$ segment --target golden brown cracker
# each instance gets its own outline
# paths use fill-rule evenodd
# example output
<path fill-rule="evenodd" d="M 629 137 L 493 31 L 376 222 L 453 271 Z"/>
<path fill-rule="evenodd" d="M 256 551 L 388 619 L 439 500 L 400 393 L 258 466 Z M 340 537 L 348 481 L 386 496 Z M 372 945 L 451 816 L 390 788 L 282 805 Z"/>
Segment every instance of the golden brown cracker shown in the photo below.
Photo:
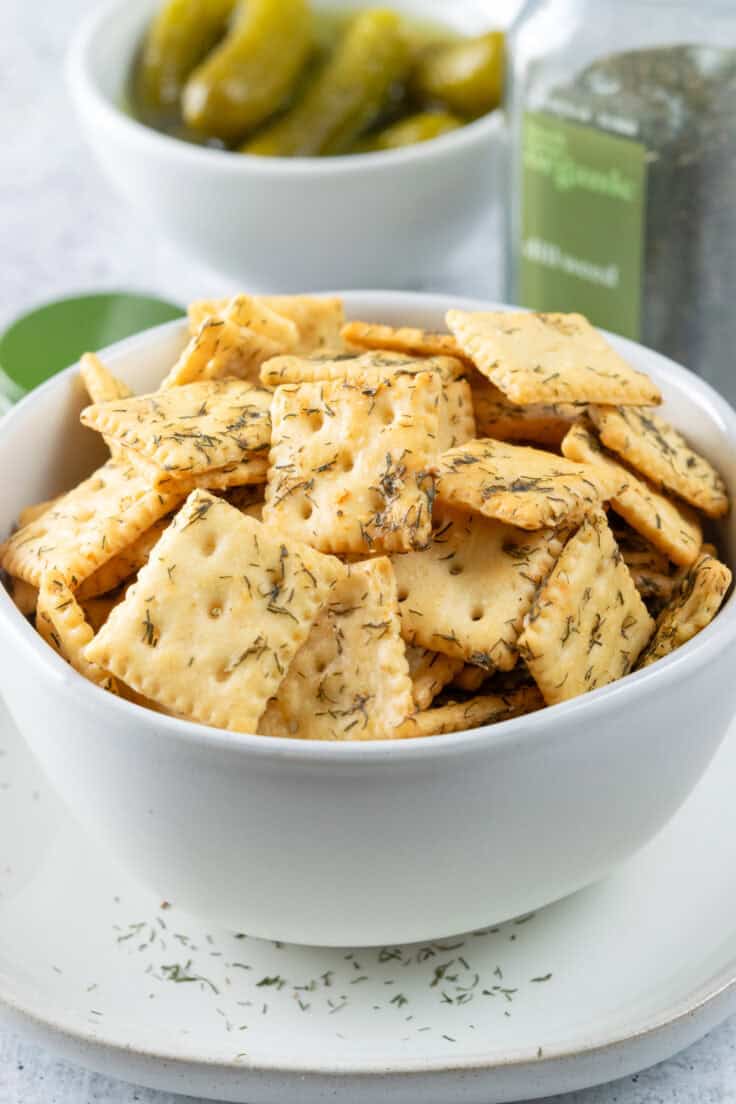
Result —
<path fill-rule="evenodd" d="M 147 561 L 151 551 L 171 522 L 172 516 L 168 515 L 158 520 L 131 543 L 102 565 L 91 575 L 83 581 L 76 591 L 76 597 L 81 603 L 114 590 L 122 583 L 130 579 Z"/>
<path fill-rule="evenodd" d="M 507 441 L 515 441 L 546 446 L 558 447 L 571 425 L 585 409 L 585 404 L 577 405 L 570 403 L 518 405 L 511 402 L 503 392 L 479 373 L 475 373 L 470 379 L 473 406 L 478 436 Z"/>
<path fill-rule="evenodd" d="M 264 520 L 327 553 L 403 551 L 422 546 L 429 540 L 433 483 L 427 472 L 430 449 L 438 434 L 439 376 L 433 372 L 391 377 L 368 386 L 336 381 L 283 386 L 275 392 L 272 412 L 273 432 Z"/>
<path fill-rule="evenodd" d="M 712 518 L 722 517 L 729 511 L 729 501 L 725 485 L 720 475 L 706 459 L 692 449 L 682 434 L 653 411 L 636 407 L 612 407 L 592 406 L 590 412 L 604 445 L 620 456 L 655 485 L 673 492 Z"/>
<path fill-rule="evenodd" d="M 260 300 L 278 314 L 294 323 L 298 333 L 295 352 L 303 354 L 310 354 L 326 350 L 340 350 L 343 345 L 341 331 L 344 321 L 344 309 L 342 299 L 338 297 L 321 297 L 298 295 L 263 296 Z"/>
<path fill-rule="evenodd" d="M 702 541 L 702 528 L 696 514 L 686 506 L 667 498 L 605 451 L 586 425 L 580 422 L 570 429 L 562 444 L 563 454 L 572 460 L 586 463 L 604 475 L 619 479 L 623 486 L 611 499 L 612 508 L 634 529 L 676 564 L 689 565 L 697 558 Z"/>
<path fill-rule="evenodd" d="M 102 565 L 131 544 L 160 518 L 179 506 L 180 496 L 154 491 L 134 466 L 110 460 L 79 485 L 56 501 L 53 506 L 34 521 L 15 532 L 0 549 L 0 564 L 9 574 L 18 576 L 38 587 L 45 572 L 59 570 L 74 589 Z"/>
<path fill-rule="evenodd" d="M 717 614 L 731 584 L 732 574 L 728 567 L 707 553 L 700 557 L 680 581 L 671 599 L 658 618 L 655 632 L 639 660 L 638 667 L 642 668 L 668 655 L 690 640 L 707 626 Z"/>
<path fill-rule="evenodd" d="M 96 354 L 90 353 L 84 353 L 80 360 L 80 374 L 91 402 L 94 404 L 128 398 L 132 395 L 132 391 L 126 384 L 115 377 L 107 368 Z"/>
<path fill-rule="evenodd" d="M 653 632 L 654 625 L 623 561 L 603 512 L 599 511 L 586 517 L 577 533 L 570 539 L 535 599 L 518 642 L 520 651 L 548 705 L 562 702 L 611 682 L 629 673 Z"/>
<path fill-rule="evenodd" d="M 459 361 L 448 357 L 421 358 L 385 351 L 373 351 L 360 354 L 349 352 L 336 354 L 330 353 L 308 357 L 292 355 L 278 356 L 265 363 L 259 373 L 263 386 L 274 387 L 289 384 L 336 380 L 361 384 L 391 377 L 396 373 L 413 374 L 429 371 L 437 371 L 445 382 L 462 378 L 468 369 Z"/>
<path fill-rule="evenodd" d="M 483 374 L 502 390 L 511 401 L 519 404 L 596 402 L 645 405 L 662 402 L 659 390 L 646 375 L 632 368 L 581 314 L 539 314 L 520 312 L 473 312 L 450 310 L 447 315 L 447 322 L 459 345 Z"/>
<path fill-rule="evenodd" d="M 384 557 L 352 566 L 336 584 L 322 613 L 318 616 L 307 639 L 294 658 L 258 730 L 267 735 L 287 735 L 295 738 L 338 741 L 392 739 L 396 729 L 414 709 L 412 683 L 400 631 L 394 574 L 389 560 Z"/>
<path fill-rule="evenodd" d="M 476 431 L 472 396 L 468 382 L 462 378 L 444 383 L 441 388 L 438 411 L 439 421 L 435 455 L 440 455 L 448 450 L 464 444 L 476 437 Z"/>
<path fill-rule="evenodd" d="M 191 720 L 234 731 L 257 733 L 258 722 L 344 570 L 333 557 L 327 557 L 246 517 L 222 499 L 195 490 L 157 544 L 135 582 L 86 651 L 86 658 L 112 671 L 138 693 Z"/>
<path fill-rule="evenodd" d="M 435 469 L 438 475 L 437 498 L 443 503 L 477 511 L 489 517 L 529 530 L 575 524 L 603 501 L 610 499 L 621 487 L 620 481 L 584 463 L 577 463 L 537 449 L 486 439 L 478 439 L 442 454 Z"/>
<path fill-rule="evenodd" d="M 295 326 L 294 353 L 307 354 L 328 349 L 339 350 L 343 345 L 340 333 L 344 320 L 344 310 L 342 300 L 338 297 L 320 297 L 299 295 L 255 296 L 255 301 Z M 216 316 L 223 317 L 230 303 L 230 299 L 202 300 L 190 304 L 188 311 L 190 331 L 193 335 L 207 319 Z"/>
<path fill-rule="evenodd" d="M 85 658 L 84 650 L 93 638 L 94 633 L 61 572 L 52 571 L 44 574 L 39 591 L 36 618 L 36 625 L 43 638 L 81 675 L 102 688 L 118 694 L 117 682 L 110 673 Z"/>
<path fill-rule="evenodd" d="M 386 325 L 356 321 L 351 321 L 343 327 L 341 336 L 349 346 L 375 350 L 385 350 L 412 356 L 426 357 L 445 356 L 455 357 L 469 365 L 473 362 L 464 352 L 451 334 L 427 331 L 414 327 L 394 327 Z"/>
<path fill-rule="evenodd" d="M 411 644 L 438 651 L 489 670 L 513 668 L 517 658 L 517 638 L 537 588 L 550 571 L 563 546 L 560 536 L 550 529 L 527 532 L 484 517 L 438 506 L 435 511 L 431 544 L 427 550 L 392 558 L 399 588 L 399 604 L 404 638 Z"/>
<path fill-rule="evenodd" d="M 269 338 L 249 332 L 244 335 L 239 327 L 218 317 L 206 318 L 182 351 L 178 359 L 161 384 L 162 390 L 207 380 L 215 380 L 233 377 L 254 383 L 258 383 L 258 374 L 261 364 L 280 352 L 279 346 Z"/>
<path fill-rule="evenodd" d="M 463 666 L 463 660 L 452 658 L 441 653 L 417 646 L 408 645 L 405 650 L 412 682 L 414 704 L 418 710 L 427 709 L 440 691 L 452 680 L 456 680 Z M 484 678 L 487 673 L 482 672 Z"/>
<path fill-rule="evenodd" d="M 18 528 L 22 528 L 41 517 L 45 513 L 57 502 L 61 496 L 56 496 L 58 497 L 25 507 L 19 512 L 18 519 Z"/>
<path fill-rule="evenodd" d="M 269 411 L 273 395 L 266 390 L 238 380 L 221 380 L 187 384 L 168 390 L 110 403 L 88 406 L 81 414 L 82 423 L 99 431 L 169 475 L 180 478 L 252 460 L 265 460 L 269 446 L 271 427 Z"/>
<path fill-rule="evenodd" d="M 450 702 L 442 706 L 418 713 L 407 719 L 397 732 L 402 738 L 418 738 L 468 730 L 529 714 L 543 707 L 545 702 L 536 687 L 527 687 L 501 695 L 486 695 L 473 698 L 463 702 Z"/>

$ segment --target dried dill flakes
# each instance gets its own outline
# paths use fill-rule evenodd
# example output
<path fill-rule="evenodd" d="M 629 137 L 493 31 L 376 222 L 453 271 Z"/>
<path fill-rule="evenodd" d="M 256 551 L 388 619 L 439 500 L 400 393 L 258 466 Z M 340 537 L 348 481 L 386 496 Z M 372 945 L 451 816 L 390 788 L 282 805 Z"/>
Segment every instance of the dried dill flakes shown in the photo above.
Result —
<path fill-rule="evenodd" d="M 304 975 L 302 957 L 283 944 L 275 944 L 269 951 L 259 940 L 258 963 L 231 961 L 230 953 L 245 937 L 241 934 L 227 935 L 221 947 L 211 934 L 190 935 L 159 928 L 159 916 L 152 921 L 136 921 L 122 929 L 114 925 L 113 934 L 120 953 L 140 961 L 143 974 L 162 985 L 184 986 L 211 1001 L 225 1033 L 251 1031 L 256 1025 L 242 1022 L 245 1007 L 254 1015 L 287 1018 L 296 1009 L 300 1015 L 326 1018 L 353 1010 L 360 1015 L 369 1010 L 393 1015 L 400 1014 L 416 1035 L 432 1030 L 449 1035 L 455 1043 L 461 1040 L 461 1032 L 475 1030 L 476 1025 L 459 1018 L 465 1009 L 477 999 L 487 1006 L 490 1017 L 505 1016 L 507 1007 L 523 997 L 524 987 L 505 977 L 499 965 L 490 966 L 488 953 L 478 956 L 479 943 L 465 939 L 347 952 L 324 952 L 321 964 L 310 958 L 314 976 Z M 417 995 L 424 1000 L 428 991 L 432 996 L 437 1018 L 433 1026 L 417 1021 L 409 1009 Z M 491 941 L 515 926 L 513 922 L 469 934 Z M 162 936 L 187 948 L 186 956 L 172 961 Z M 551 971 L 531 978 L 528 984 L 552 981 Z M 286 973 L 272 971 L 277 959 L 288 964 Z M 209 966 L 202 971 L 197 958 L 207 953 Z M 523 924 L 534 918 L 528 915 L 517 922 Z M 268 1000 L 264 1002 L 262 990 L 268 989 Z"/>

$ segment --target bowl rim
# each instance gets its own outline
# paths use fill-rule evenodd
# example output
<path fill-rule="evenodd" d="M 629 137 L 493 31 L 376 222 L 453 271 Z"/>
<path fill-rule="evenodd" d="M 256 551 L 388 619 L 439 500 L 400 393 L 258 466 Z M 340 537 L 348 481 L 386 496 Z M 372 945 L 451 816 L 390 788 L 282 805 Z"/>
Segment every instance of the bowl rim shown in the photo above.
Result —
<path fill-rule="evenodd" d="M 89 106 L 99 115 L 104 126 L 117 128 L 120 135 L 143 144 L 152 152 L 179 158 L 191 166 L 237 176 L 253 174 L 269 177 L 339 176 L 356 170 L 362 175 L 420 163 L 445 156 L 451 157 L 460 150 L 482 145 L 502 127 L 503 109 L 499 108 L 452 131 L 425 142 L 391 150 L 323 157 L 266 157 L 196 145 L 163 133 L 127 114 L 102 92 L 94 76 L 93 63 L 99 37 L 109 22 L 120 10 L 130 7 L 131 0 L 105 0 L 82 20 L 71 40 L 65 61 L 65 79 L 73 100 L 80 109 Z M 128 71 L 133 58 L 128 58 L 126 63 Z"/>
<path fill-rule="evenodd" d="M 464 731 L 431 736 L 367 741 L 319 741 L 234 732 L 157 713 L 108 693 L 82 677 L 49 648 L 15 606 L 6 589 L 0 585 L 0 635 L 39 664 L 39 676 L 51 679 L 56 689 L 83 708 L 100 715 L 111 709 L 121 722 L 150 726 L 180 743 L 223 752 L 243 752 L 261 759 L 309 763 L 406 762 L 420 756 L 439 759 L 474 750 L 495 750 L 542 741 L 580 723 L 594 724 L 601 712 L 621 707 L 621 695 L 629 695 L 630 705 L 651 694 L 667 694 L 668 687 L 695 674 L 736 641 L 736 588 L 712 622 L 692 639 L 671 654 L 648 667 L 574 699 L 520 717 Z M 736 410 L 706 382 L 668 358 L 641 345 L 603 330 L 603 334 L 625 354 L 645 352 L 656 377 L 670 377 L 723 432 L 736 456 Z M 433 293 L 367 290 L 323 293 L 342 296 L 348 310 L 358 300 L 362 310 L 397 305 L 408 310 L 475 309 L 517 309 L 501 303 Z M 0 458 L 8 426 L 24 418 L 40 396 L 66 386 L 79 369 L 75 363 L 36 388 L 0 418 Z M 103 359 L 144 346 L 157 336 L 182 328 L 185 320 L 174 320 L 120 341 L 99 352 Z"/>

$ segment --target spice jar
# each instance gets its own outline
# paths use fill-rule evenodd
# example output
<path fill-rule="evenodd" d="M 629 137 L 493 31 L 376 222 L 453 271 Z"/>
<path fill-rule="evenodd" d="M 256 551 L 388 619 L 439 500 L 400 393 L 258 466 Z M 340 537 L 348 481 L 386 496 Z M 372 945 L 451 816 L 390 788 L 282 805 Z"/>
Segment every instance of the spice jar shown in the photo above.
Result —
<path fill-rule="evenodd" d="M 736 342 L 736 4 L 731 0 L 545 0 L 527 4 L 512 31 L 509 100 L 513 160 L 507 236 L 509 299 L 537 310 L 580 310 L 594 323 L 654 347 L 710 379 L 732 399 L 736 399 L 736 374 L 730 368 Z"/>

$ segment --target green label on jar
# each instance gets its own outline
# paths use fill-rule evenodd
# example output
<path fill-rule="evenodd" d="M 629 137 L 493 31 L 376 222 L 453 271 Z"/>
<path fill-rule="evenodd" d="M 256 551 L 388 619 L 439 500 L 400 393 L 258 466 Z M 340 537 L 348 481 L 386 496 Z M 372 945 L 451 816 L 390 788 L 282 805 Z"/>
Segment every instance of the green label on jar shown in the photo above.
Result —
<path fill-rule="evenodd" d="M 646 149 L 642 144 L 543 113 L 525 114 L 522 141 L 522 210 L 519 267 L 519 292 L 521 305 L 544 311 L 577 311 L 584 314 L 595 324 L 636 340 L 640 336 L 644 218 L 646 201 Z"/>

